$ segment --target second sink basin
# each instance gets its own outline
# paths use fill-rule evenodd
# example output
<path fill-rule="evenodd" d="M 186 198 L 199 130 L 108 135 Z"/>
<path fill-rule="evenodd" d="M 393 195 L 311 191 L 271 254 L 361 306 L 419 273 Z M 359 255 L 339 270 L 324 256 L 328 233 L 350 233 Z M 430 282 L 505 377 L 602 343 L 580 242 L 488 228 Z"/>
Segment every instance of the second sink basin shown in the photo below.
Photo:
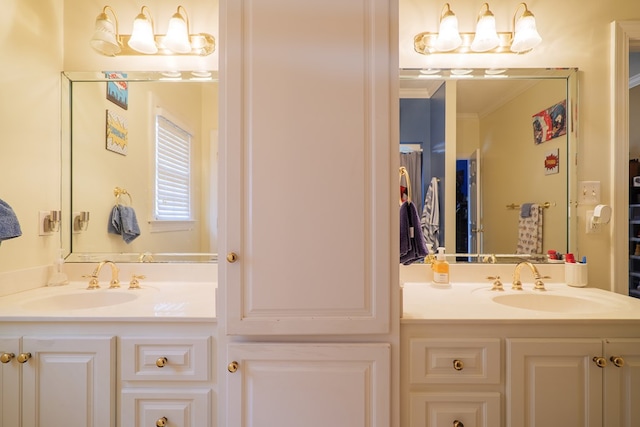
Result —
<path fill-rule="evenodd" d="M 28 310 L 57 311 L 71 310 L 90 309 L 120 304 L 132 301 L 139 297 L 140 293 L 133 291 L 117 291 L 113 290 L 95 291 L 86 291 L 76 293 L 52 295 L 26 302 L 22 307 Z"/>
<path fill-rule="evenodd" d="M 617 304 L 606 299 L 592 299 L 574 296 L 543 293 L 518 293 L 514 294 L 498 295 L 492 298 L 494 302 L 500 304 L 516 308 L 539 311 L 550 312 L 581 313 L 585 313 L 608 312 L 616 309 Z"/>

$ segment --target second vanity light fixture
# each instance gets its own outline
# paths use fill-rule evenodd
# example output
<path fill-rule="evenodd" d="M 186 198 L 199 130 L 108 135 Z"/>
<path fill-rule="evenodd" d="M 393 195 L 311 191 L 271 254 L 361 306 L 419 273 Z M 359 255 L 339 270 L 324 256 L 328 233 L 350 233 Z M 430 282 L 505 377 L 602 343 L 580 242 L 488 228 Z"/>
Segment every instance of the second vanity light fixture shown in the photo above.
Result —
<path fill-rule="evenodd" d="M 179 6 L 169 21 L 166 35 L 158 35 L 154 33 L 154 21 L 147 6 L 142 6 L 141 10 L 134 20 L 131 35 L 119 34 L 118 20 L 114 10 L 107 4 L 96 18 L 94 32 L 90 44 L 95 51 L 107 56 L 130 55 L 190 55 L 205 56 L 215 52 L 215 40 L 212 35 L 205 33 L 190 34 L 189 19 L 184 6 Z M 107 12 L 111 13 L 113 21 L 108 17 Z"/>
<path fill-rule="evenodd" d="M 478 15 L 475 33 L 460 33 L 458 29 L 458 21 L 448 2 L 442 8 L 438 33 L 426 32 L 418 34 L 414 37 L 414 49 L 420 54 L 451 53 L 527 53 L 538 45 L 542 40 L 537 30 L 534 16 L 528 9 L 526 3 L 520 3 L 515 11 L 512 22 L 512 32 L 497 32 L 496 28 L 495 17 L 489 8 L 488 2 L 483 4 Z M 521 15 L 517 14 L 522 10 Z"/>

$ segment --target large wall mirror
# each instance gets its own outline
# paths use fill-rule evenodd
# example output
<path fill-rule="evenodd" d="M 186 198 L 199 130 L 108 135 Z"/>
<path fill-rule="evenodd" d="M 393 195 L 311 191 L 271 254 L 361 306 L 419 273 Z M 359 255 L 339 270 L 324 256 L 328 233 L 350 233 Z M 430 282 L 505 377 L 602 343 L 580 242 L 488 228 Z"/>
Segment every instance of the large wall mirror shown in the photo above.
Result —
<path fill-rule="evenodd" d="M 63 210 L 70 213 L 62 227 L 62 244 L 71 262 L 93 262 L 108 258 L 121 262 L 165 262 L 196 261 L 211 262 L 217 260 L 217 173 L 218 83 L 216 74 L 123 72 L 118 75 L 101 72 L 69 73 L 62 74 L 62 113 L 63 125 L 62 184 Z M 401 116 L 401 151 L 420 151 L 422 168 L 414 183 L 414 200 L 422 202 L 431 178 L 438 178 L 441 193 L 442 243 L 450 254 L 496 254 L 499 261 L 509 262 L 516 251 L 518 228 L 518 205 L 525 203 L 550 203 L 544 211 L 544 251 L 577 252 L 575 194 L 577 185 L 574 159 L 577 151 L 575 112 L 577 101 L 576 69 L 448 70 L 404 69 L 400 73 Z M 161 114 L 172 123 L 189 132 L 191 139 L 190 188 L 191 218 L 186 221 L 160 221 L 155 217 L 156 191 L 156 119 Z M 565 134 L 536 143 L 533 116 L 565 101 Z M 128 243 L 121 236 L 107 231 L 116 204 L 133 207 L 141 234 Z M 108 126 L 113 132 L 126 131 L 126 151 L 109 145 Z M 461 184 L 465 190 L 467 216 L 461 220 L 459 193 Z M 557 171 L 546 171 L 552 162 L 546 154 L 557 152 Z M 474 201 L 469 178 L 474 175 L 478 192 Z M 467 178 L 461 181 L 459 171 L 462 163 Z M 412 101 L 423 103 L 419 108 L 407 107 Z M 114 192 L 117 187 L 127 191 L 118 197 Z M 126 100 L 118 99 L 126 87 Z"/>
<path fill-rule="evenodd" d="M 577 150 L 576 128 L 577 78 L 575 69 L 494 69 L 436 70 L 405 69 L 400 71 L 400 139 L 401 165 L 410 165 L 413 187 L 413 199 L 420 212 L 429 186 L 434 179 L 438 187 L 440 214 L 440 245 L 446 247 L 448 253 L 471 254 L 479 256 L 456 256 L 459 261 L 487 260 L 487 255 L 496 255 L 489 259 L 507 262 L 526 258 L 543 261 L 548 249 L 562 253 L 577 252 L 576 181 L 575 158 Z M 541 205 L 541 223 L 537 229 L 541 237 L 541 247 L 535 251 L 518 249 L 525 222 L 520 219 L 522 206 L 526 209 L 532 204 Z"/>
<path fill-rule="evenodd" d="M 69 254 L 68 262 L 92 262 L 108 259 L 121 262 L 217 261 L 217 125 L 218 91 L 217 74 L 208 72 L 184 73 L 99 72 L 95 73 L 63 73 L 63 192 L 63 207 L 68 214 L 62 232 L 63 246 Z"/>

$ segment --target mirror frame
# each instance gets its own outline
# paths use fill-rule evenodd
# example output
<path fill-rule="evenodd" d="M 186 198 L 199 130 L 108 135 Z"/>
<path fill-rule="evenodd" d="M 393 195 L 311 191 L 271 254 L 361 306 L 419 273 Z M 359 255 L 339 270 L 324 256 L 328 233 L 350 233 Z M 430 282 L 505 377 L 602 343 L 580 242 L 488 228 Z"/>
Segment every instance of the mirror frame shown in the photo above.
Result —
<path fill-rule="evenodd" d="M 567 168 L 567 227 L 566 252 L 578 254 L 577 185 L 577 159 L 579 143 L 578 132 L 578 68 L 574 67 L 566 68 L 513 68 L 505 69 L 501 75 L 507 75 L 509 79 L 524 79 L 528 80 L 547 79 L 562 79 L 566 80 L 567 100 L 567 158 L 565 163 Z M 496 79 L 495 69 L 475 68 L 468 68 L 463 71 L 454 69 L 434 69 L 402 68 L 400 72 L 400 81 L 407 80 L 417 80 L 445 82 L 463 79 L 468 80 L 477 80 Z M 543 255 L 507 254 L 487 254 L 489 253 L 460 254 L 448 252 L 447 257 L 452 263 L 464 257 L 473 262 L 488 262 L 513 263 L 528 259 L 533 262 L 545 262 L 547 258 Z M 455 168 L 447 168 L 445 179 L 455 183 Z"/>

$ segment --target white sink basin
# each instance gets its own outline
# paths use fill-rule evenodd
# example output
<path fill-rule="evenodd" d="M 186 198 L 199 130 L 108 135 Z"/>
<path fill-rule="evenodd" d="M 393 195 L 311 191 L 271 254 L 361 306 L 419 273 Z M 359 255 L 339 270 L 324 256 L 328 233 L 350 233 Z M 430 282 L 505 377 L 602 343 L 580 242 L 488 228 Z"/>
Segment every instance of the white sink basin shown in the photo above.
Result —
<path fill-rule="evenodd" d="M 130 302 L 138 298 L 140 294 L 134 291 L 119 291 L 111 290 L 99 291 L 87 290 L 80 293 L 76 293 L 52 295 L 29 301 L 23 304 L 23 308 L 28 310 L 43 311 L 59 311 L 89 309 L 115 305 Z"/>
<path fill-rule="evenodd" d="M 576 313 L 587 313 L 608 312 L 616 309 L 618 304 L 607 299 L 593 299 L 575 296 L 552 294 L 542 292 L 540 293 L 529 293 L 498 295 L 492 298 L 493 302 L 511 307 L 530 310 L 549 312 Z"/>

